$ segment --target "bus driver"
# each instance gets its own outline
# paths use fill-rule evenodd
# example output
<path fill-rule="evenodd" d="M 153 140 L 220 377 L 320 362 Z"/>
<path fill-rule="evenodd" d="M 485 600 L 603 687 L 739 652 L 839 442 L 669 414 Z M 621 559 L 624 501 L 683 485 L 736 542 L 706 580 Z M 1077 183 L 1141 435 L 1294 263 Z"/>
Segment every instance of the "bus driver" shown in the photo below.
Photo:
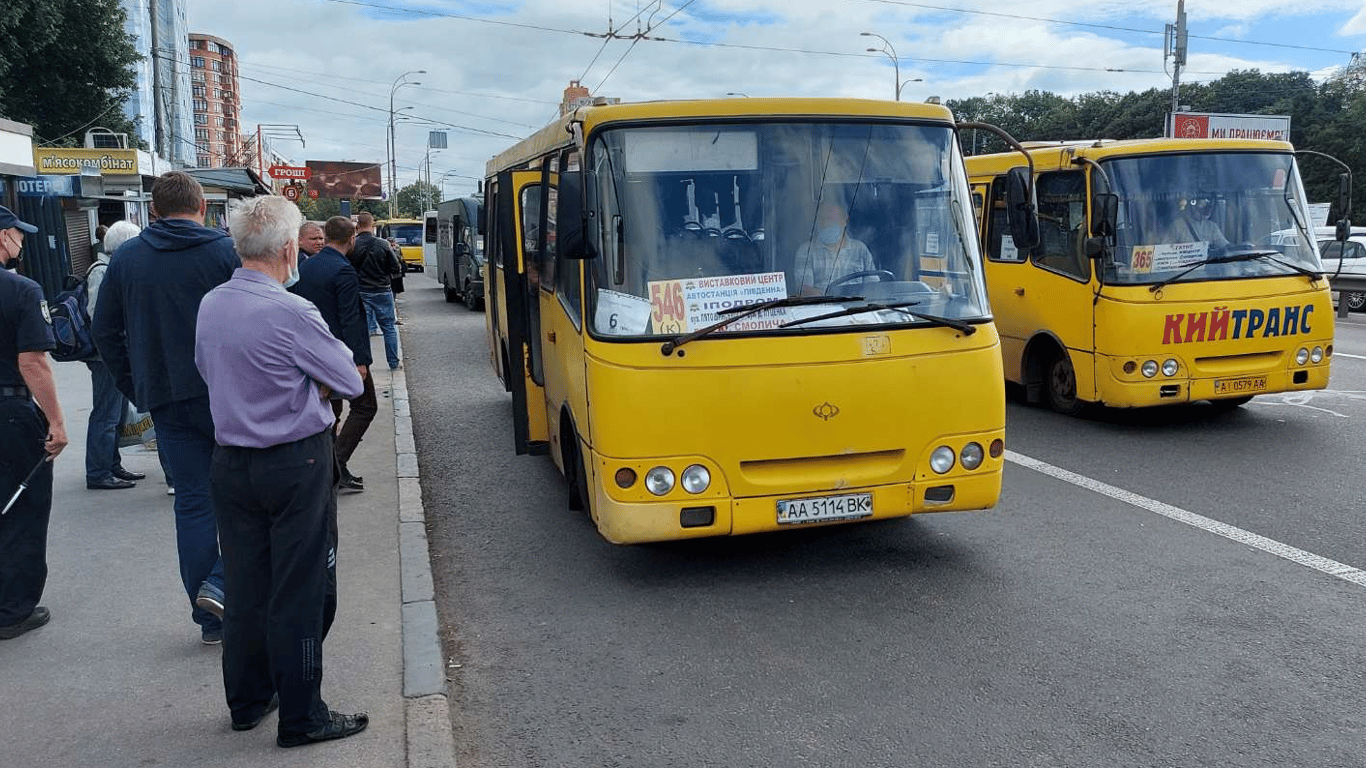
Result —
<path fill-rule="evenodd" d="M 871 253 L 864 243 L 847 235 L 847 212 L 842 205 L 832 202 L 822 202 L 817 209 L 815 237 L 798 248 L 795 258 L 797 283 L 801 286 L 800 295 L 818 295 L 824 293 L 831 283 L 844 276 L 876 269 Z"/>

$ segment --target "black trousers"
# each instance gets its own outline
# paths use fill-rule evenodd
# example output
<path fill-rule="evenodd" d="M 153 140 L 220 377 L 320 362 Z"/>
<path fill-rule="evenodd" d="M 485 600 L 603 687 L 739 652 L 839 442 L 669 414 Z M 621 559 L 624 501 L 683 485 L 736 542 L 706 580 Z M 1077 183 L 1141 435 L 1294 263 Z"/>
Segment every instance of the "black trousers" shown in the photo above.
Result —
<path fill-rule="evenodd" d="M 0 627 L 20 623 L 31 614 L 42 596 L 47 576 L 46 545 L 52 498 L 53 464 L 46 462 L 8 513 L 0 517 Z M 48 423 L 31 398 L 0 396 L 0 510 L 7 503 L 19 485 L 43 456 Z"/>
<path fill-rule="evenodd" d="M 346 465 L 375 417 L 378 409 L 376 392 L 372 376 L 368 372 L 363 378 L 364 390 L 358 397 L 350 400 L 350 411 L 339 432 L 336 443 L 336 456 L 342 467 Z M 342 400 L 332 400 L 333 409 L 339 421 L 342 413 Z"/>
<path fill-rule="evenodd" d="M 308 733 L 325 725 L 329 709 L 321 698 L 322 644 L 336 607 L 336 494 L 333 438 L 330 428 L 308 438 L 264 449 L 216 446 L 213 458 L 210 483 L 217 513 L 227 598 L 224 618 L 222 659 L 226 700 L 235 722 L 247 722 L 259 716 L 274 692 L 280 695 L 279 733 L 286 734 Z"/>

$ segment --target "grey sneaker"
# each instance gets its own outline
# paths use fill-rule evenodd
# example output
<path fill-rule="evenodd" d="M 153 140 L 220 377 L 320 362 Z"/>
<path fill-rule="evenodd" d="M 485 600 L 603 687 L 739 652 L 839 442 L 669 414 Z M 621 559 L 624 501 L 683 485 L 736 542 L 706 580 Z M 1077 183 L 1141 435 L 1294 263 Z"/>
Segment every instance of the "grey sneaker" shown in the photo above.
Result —
<path fill-rule="evenodd" d="M 221 589 L 206 580 L 199 589 L 195 601 L 196 606 L 208 611 L 221 620 L 224 613 L 224 595 Z"/>

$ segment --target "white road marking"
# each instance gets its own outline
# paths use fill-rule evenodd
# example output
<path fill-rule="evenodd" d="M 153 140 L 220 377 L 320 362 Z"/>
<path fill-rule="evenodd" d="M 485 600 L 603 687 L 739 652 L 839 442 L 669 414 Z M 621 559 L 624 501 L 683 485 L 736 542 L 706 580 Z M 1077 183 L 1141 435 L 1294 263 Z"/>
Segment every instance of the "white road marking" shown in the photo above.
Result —
<path fill-rule="evenodd" d="M 1159 501 L 1145 497 L 1012 451 L 1006 451 L 1007 460 L 1087 490 L 1093 491 L 1171 519 L 1255 548 L 1366 588 L 1366 571 L 1335 561 Z"/>
<path fill-rule="evenodd" d="M 1334 357 L 1345 357 L 1360 360 L 1366 360 L 1366 356 L 1360 355 L 1351 354 L 1338 351 L 1334 351 Z"/>

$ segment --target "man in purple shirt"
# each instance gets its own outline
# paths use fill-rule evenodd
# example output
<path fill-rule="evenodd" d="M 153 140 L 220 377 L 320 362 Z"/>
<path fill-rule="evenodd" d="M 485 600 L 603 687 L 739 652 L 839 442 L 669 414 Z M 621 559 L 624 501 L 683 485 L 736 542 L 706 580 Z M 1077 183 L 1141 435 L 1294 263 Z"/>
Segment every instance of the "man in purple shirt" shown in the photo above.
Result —
<path fill-rule="evenodd" d="M 230 280 L 209 292 L 199 306 L 194 360 L 207 386 L 216 442 L 210 477 L 228 593 L 233 596 L 224 614 L 223 670 L 225 691 L 234 730 L 251 730 L 279 703 L 278 746 L 291 747 L 354 735 L 368 726 L 367 714 L 346 715 L 330 710 L 321 698 L 322 643 L 326 633 L 329 593 L 334 586 L 336 495 L 331 396 L 356 397 L 364 390 L 350 350 L 330 332 L 315 306 L 284 289 L 297 277 L 298 231 L 303 219 L 296 206 L 279 196 L 265 196 L 234 203 L 228 217 L 242 264 Z"/>

